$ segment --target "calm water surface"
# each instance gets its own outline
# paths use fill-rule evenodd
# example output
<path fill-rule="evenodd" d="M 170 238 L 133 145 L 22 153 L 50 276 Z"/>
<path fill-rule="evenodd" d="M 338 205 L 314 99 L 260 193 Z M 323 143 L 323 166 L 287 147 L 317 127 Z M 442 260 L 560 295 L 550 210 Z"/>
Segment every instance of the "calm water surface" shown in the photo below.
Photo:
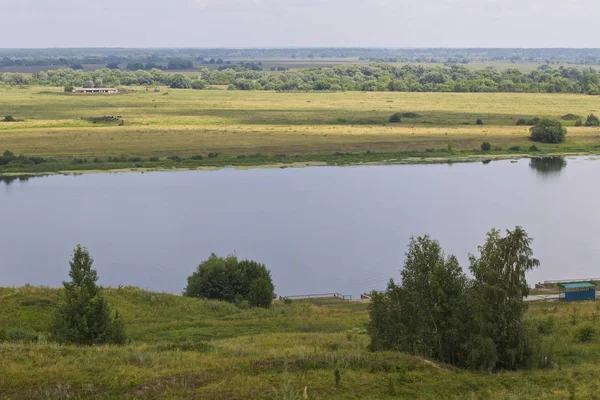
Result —
<path fill-rule="evenodd" d="M 466 270 L 467 255 L 476 251 L 490 228 L 510 228 L 520 224 L 535 238 L 534 250 L 542 266 L 528 276 L 530 281 L 600 277 L 600 184 L 600 161 L 584 158 L 572 158 L 560 161 L 499 161 L 485 164 L 330 167 L 303 168 L 107 174 L 39 177 L 26 180 L 0 181 L 0 287 L 27 284 L 57 286 L 68 277 L 68 262 L 74 245 L 81 243 L 90 249 L 103 286 L 133 285 L 157 291 L 181 292 L 190 273 L 213 252 L 223 256 L 230 253 L 264 262 L 272 271 L 278 295 L 335 292 L 356 295 L 371 289 L 384 289 L 390 277 L 398 278 L 409 236 L 428 234 L 439 240 L 447 253 L 457 254 Z"/>

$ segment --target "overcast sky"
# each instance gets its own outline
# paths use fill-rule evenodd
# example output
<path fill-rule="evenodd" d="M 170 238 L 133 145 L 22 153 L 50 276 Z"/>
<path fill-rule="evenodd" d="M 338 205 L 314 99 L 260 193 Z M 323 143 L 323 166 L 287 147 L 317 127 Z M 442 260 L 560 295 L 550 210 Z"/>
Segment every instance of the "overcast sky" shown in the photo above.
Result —
<path fill-rule="evenodd" d="M 0 48 L 41 47 L 274 47 L 301 46 L 414 47 L 600 47 L 600 0 L 294 0 L 0 0 Z"/>

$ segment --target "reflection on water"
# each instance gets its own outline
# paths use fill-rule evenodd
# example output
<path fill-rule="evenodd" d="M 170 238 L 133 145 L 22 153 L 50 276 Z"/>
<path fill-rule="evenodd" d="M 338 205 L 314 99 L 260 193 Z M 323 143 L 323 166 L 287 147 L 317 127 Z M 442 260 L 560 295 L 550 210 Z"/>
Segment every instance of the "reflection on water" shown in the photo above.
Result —
<path fill-rule="evenodd" d="M 27 175 L 21 176 L 4 176 L 0 175 L 0 183 L 4 183 L 7 185 L 9 185 L 16 181 L 20 181 L 19 182 L 23 181 L 27 181 L 32 177 Z"/>
<path fill-rule="evenodd" d="M 567 166 L 567 161 L 562 157 L 556 156 L 551 157 L 535 157 L 530 160 L 530 168 L 534 170 L 538 173 L 542 175 L 548 175 L 557 174 L 561 172 L 561 170 Z"/>

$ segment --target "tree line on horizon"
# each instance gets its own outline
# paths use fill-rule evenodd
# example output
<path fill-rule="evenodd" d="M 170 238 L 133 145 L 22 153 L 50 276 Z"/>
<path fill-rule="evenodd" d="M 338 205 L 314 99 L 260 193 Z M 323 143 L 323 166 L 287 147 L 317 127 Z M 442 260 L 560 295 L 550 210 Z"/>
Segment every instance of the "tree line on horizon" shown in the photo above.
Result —
<path fill-rule="evenodd" d="M 413 92 L 487 92 L 572 93 L 600 94 L 600 71 L 590 67 L 554 67 L 546 64 L 531 72 L 523 72 L 513 67 L 502 71 L 492 67 L 472 70 L 461 65 L 441 66 L 405 65 L 401 66 L 387 63 L 377 63 L 366 65 L 341 65 L 330 67 L 280 71 L 261 71 L 244 65 L 213 71 L 201 66 L 195 76 L 169 73 L 157 68 L 133 71 L 105 68 L 89 72 L 67 68 L 38 72 L 29 77 L 19 73 L 0 73 L 0 83 L 7 85 L 33 85 L 93 87 L 146 85 L 167 85 L 173 88 L 193 88 L 202 89 L 209 85 L 224 85 L 236 90 L 325 91 L 390 91 Z"/>

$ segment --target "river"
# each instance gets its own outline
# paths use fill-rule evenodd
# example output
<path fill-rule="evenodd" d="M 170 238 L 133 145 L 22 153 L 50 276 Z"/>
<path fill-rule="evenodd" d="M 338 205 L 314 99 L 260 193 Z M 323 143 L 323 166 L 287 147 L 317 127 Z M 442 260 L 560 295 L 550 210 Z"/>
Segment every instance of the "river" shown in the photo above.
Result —
<path fill-rule="evenodd" d="M 600 277 L 600 186 L 595 183 L 600 174 L 600 161 L 587 157 L 575 157 L 566 159 L 523 160 L 460 164 L 333 167 L 235 170 L 67 175 L 0 180 L 0 286 L 43 285 L 55 287 L 68 278 L 68 262 L 74 246 L 80 243 L 90 248 L 103 286 L 133 285 L 152 290 L 180 293 L 186 285 L 186 277 L 213 252 L 219 255 L 235 254 L 264 263 L 271 269 L 278 296 L 334 292 L 355 295 L 374 289 L 383 290 L 390 277 L 398 279 L 409 236 L 429 234 L 439 241 L 448 254 L 456 254 L 467 271 L 469 253 L 475 253 L 491 228 L 508 229 L 521 224 L 534 239 L 533 249 L 542 266 L 527 276 L 531 284 L 542 280 Z"/>

